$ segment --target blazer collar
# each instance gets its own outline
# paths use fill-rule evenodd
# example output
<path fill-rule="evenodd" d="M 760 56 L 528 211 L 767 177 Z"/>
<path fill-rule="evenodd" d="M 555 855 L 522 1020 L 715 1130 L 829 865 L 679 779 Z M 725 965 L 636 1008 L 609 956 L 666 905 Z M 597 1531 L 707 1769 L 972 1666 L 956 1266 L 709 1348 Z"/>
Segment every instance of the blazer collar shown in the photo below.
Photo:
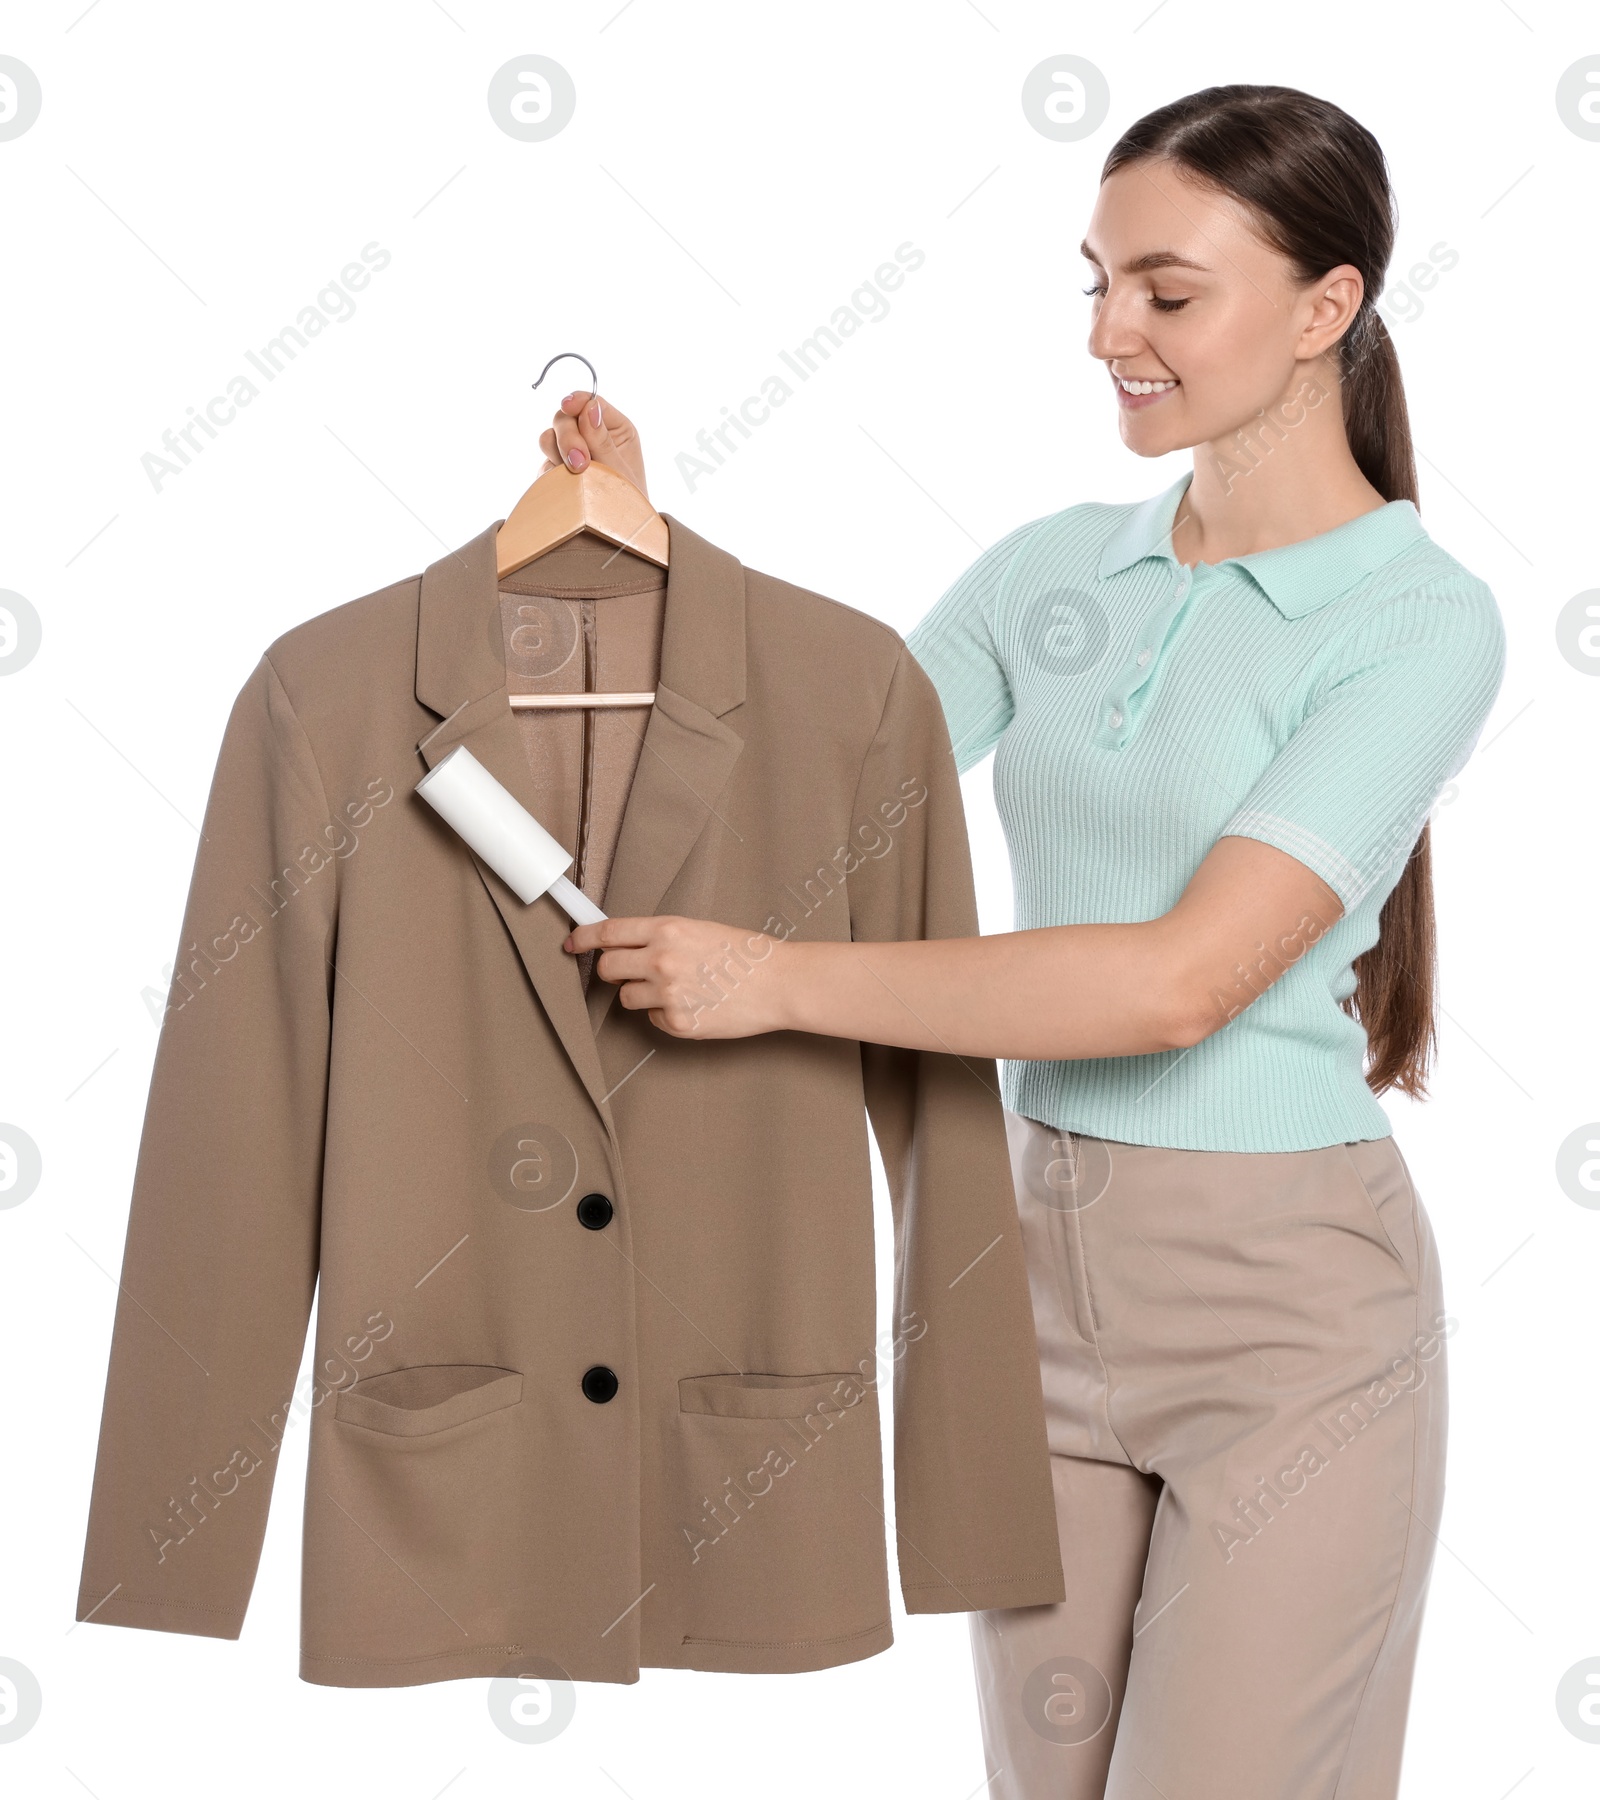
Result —
<path fill-rule="evenodd" d="M 745 691 L 744 572 L 741 563 L 668 514 L 663 514 L 670 532 L 660 685 L 717 718 L 743 702 Z M 502 519 L 428 567 L 422 575 L 415 692 L 418 700 L 445 718 L 470 701 L 505 690 L 506 676 L 499 620 L 495 541 Z"/>
<path fill-rule="evenodd" d="M 1285 618 L 1295 620 L 1327 604 L 1425 535 L 1418 513 L 1409 500 L 1395 500 L 1311 538 L 1240 557 L 1226 558 L 1217 567 L 1235 566 L 1247 574 Z M 1103 580 L 1152 555 L 1177 565 L 1171 547 L 1172 524 L 1192 478 L 1191 471 L 1166 490 L 1133 507 L 1104 544 L 1097 569 Z"/>
<path fill-rule="evenodd" d="M 744 743 L 723 717 L 741 707 L 745 693 L 745 595 L 743 565 L 665 513 L 670 533 L 658 696 L 644 723 L 644 747 L 625 808 L 604 901 L 612 916 L 637 916 L 661 910 L 661 901 L 709 821 Z M 508 696 L 495 561 L 497 522 L 428 567 L 421 578 L 415 687 L 418 700 L 441 718 L 417 746 L 428 768 L 461 743 L 536 817 L 540 806 Z M 483 863 L 474 857 L 541 1002 L 583 1083 L 609 1127 L 608 1090 L 595 1038 L 617 990 L 595 978 L 586 1000 L 576 961 L 561 949 L 570 922 L 548 895 L 527 906 Z"/>

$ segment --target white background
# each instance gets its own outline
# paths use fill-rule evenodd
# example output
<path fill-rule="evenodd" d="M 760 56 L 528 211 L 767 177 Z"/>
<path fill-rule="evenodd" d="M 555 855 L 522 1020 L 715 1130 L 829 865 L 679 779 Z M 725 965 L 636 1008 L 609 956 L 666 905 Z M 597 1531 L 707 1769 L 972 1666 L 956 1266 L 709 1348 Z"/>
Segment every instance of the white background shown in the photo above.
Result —
<path fill-rule="evenodd" d="M 1594 1053 L 1595 721 L 1600 685 L 1558 654 L 1556 612 L 1596 580 L 1591 398 L 1598 144 L 1565 128 L 1553 100 L 1562 70 L 1600 47 L 1592 10 L 1514 0 L 1305 7 L 1192 0 L 1106 0 L 1096 9 L 995 0 L 829 6 L 460 0 L 245 6 L 69 0 L 7 7 L 0 40 L 43 84 L 39 122 L 0 148 L 4 342 L 0 586 L 26 595 L 45 621 L 41 654 L 0 686 L 6 813 L 3 1118 L 39 1142 L 44 1179 L 28 1202 L 0 1213 L 0 1348 L 7 1373 L 0 1646 L 43 1684 L 41 1722 L 0 1754 L 6 1791 L 28 1796 L 557 1794 L 971 1797 L 985 1782 L 962 1615 L 898 1620 L 892 1652 L 833 1672 L 764 1678 L 647 1670 L 637 1686 L 582 1686 L 573 1726 L 546 1747 L 513 1744 L 490 1723 L 482 1681 L 364 1692 L 306 1686 L 295 1677 L 303 1428 L 287 1444 L 254 1602 L 238 1643 L 72 1623 L 127 1199 L 164 987 L 223 719 L 263 646 L 300 620 L 409 574 L 505 514 L 538 470 L 537 431 L 579 365 L 528 391 L 548 355 L 578 348 L 645 433 L 654 501 L 749 563 L 909 627 L 979 550 L 1017 523 L 1083 499 L 1136 499 L 1172 482 L 1185 459 L 1144 466 L 1120 445 L 1104 372 L 1087 358 L 1082 237 L 1104 152 L 1134 117 L 1192 88 L 1234 80 L 1294 84 L 1340 102 L 1380 136 L 1403 207 L 1395 279 L 1441 241 L 1460 255 L 1421 306 L 1390 292 L 1432 535 L 1495 588 L 1509 626 L 1509 673 L 1482 744 L 1435 820 L 1445 1009 L 1435 1098 L 1394 1118 L 1440 1240 L 1452 1317 L 1450 1483 L 1416 1684 L 1404 1793 L 1413 1800 L 1592 1795 L 1600 1757 L 1557 1718 L 1560 1676 L 1599 1651 L 1594 1331 L 1600 1216 L 1561 1191 L 1557 1147 L 1600 1113 Z M 673 462 L 906 241 L 926 264 L 718 473 L 689 490 Z M 393 258 L 336 323 L 158 493 L 140 463 L 374 240 Z M 559 60 L 578 87 L 574 121 L 546 143 L 521 143 L 496 127 L 485 98 L 493 71 L 529 51 Z M 1022 113 L 1023 77 L 1060 52 L 1088 57 L 1110 81 L 1111 116 L 1086 142 L 1051 142 Z M 986 929 L 1009 925 L 1009 884 L 984 767 L 966 783 Z"/>

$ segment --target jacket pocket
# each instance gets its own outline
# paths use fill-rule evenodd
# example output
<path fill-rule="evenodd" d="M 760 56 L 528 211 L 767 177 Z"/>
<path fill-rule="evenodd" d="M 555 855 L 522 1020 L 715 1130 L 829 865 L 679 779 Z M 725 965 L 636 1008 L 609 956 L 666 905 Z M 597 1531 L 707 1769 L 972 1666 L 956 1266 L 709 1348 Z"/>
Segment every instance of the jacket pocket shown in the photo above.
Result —
<path fill-rule="evenodd" d="M 334 1413 L 339 1422 L 401 1438 L 432 1436 L 520 1401 L 523 1377 L 517 1372 L 484 1365 L 426 1365 L 373 1375 L 339 1392 Z"/>
<path fill-rule="evenodd" d="M 847 1403 L 850 1392 L 864 1390 L 859 1376 L 852 1372 L 814 1375 L 718 1374 L 680 1378 L 679 1384 L 680 1412 L 735 1418 L 772 1419 L 802 1419 L 820 1407 L 837 1410 Z"/>
<path fill-rule="evenodd" d="M 702 1375 L 680 1379 L 670 1498 L 681 1557 L 683 1642 L 802 1649 L 848 1639 L 886 1626 L 889 1614 L 883 1511 L 883 1477 L 876 1389 L 854 1372 L 843 1373 Z"/>
<path fill-rule="evenodd" d="M 435 1364 L 374 1373 L 340 1392 L 312 1440 L 307 1485 L 307 1526 L 302 1581 L 322 1623 L 307 1632 L 307 1653 L 427 1668 L 427 1659 L 474 1645 L 514 1644 L 514 1575 L 537 1558 L 537 1516 L 529 1517 L 529 1407 L 519 1408 L 523 1375 L 494 1365 Z"/>

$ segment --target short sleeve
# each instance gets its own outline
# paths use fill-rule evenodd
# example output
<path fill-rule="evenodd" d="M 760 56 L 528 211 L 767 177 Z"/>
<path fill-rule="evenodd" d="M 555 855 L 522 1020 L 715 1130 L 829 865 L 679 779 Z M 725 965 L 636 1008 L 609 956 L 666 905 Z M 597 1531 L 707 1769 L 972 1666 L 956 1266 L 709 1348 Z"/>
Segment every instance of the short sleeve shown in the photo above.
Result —
<path fill-rule="evenodd" d="M 1463 581 L 1414 590 L 1384 605 L 1337 640 L 1307 714 L 1219 835 L 1243 836 L 1271 844 L 1308 865 L 1334 889 L 1348 911 L 1377 885 L 1393 885 L 1441 789 L 1469 758 L 1498 691 L 1504 668 L 1504 630 L 1493 596 L 1482 583 Z"/>
<path fill-rule="evenodd" d="M 938 690 L 959 771 L 965 771 L 992 749 L 1010 721 L 1014 710 L 1011 688 L 996 640 L 996 608 L 1008 572 L 1019 550 L 1043 520 L 1035 520 L 1014 530 L 988 549 L 952 584 L 908 636 L 906 645 Z"/>

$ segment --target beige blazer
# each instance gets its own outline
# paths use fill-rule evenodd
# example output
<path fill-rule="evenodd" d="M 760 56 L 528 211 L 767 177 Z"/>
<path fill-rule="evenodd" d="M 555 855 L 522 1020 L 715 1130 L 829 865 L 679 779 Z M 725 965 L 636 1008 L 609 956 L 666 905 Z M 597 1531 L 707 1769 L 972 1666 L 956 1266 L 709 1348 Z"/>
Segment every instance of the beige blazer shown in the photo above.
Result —
<path fill-rule="evenodd" d="M 284 1434 L 309 1429 L 300 1674 L 318 1684 L 384 1686 L 507 1673 L 534 1660 L 578 1680 L 635 1681 L 641 1665 L 761 1672 L 817 1669 L 873 1654 L 891 1644 L 879 1393 L 893 1379 L 896 1539 L 906 1608 L 920 1613 L 1043 1603 L 1063 1598 L 1033 1325 L 992 1064 L 787 1033 L 725 1043 L 670 1040 L 595 980 L 586 996 L 554 902 L 521 903 L 412 792 L 423 771 L 461 742 L 528 805 L 529 769 L 507 696 L 491 527 L 417 576 L 310 620 L 273 643 L 237 697 L 219 753 L 138 1155 L 77 1618 L 232 1638 L 241 1632 Z M 605 897 L 613 916 L 669 911 L 829 941 L 970 934 L 977 928 L 959 789 L 937 694 L 892 630 L 841 605 L 759 574 L 673 520 L 661 674 Z M 892 1316 L 876 1319 L 867 1113 L 889 1174 L 896 1241 Z M 295 1380 L 319 1280 L 313 1380 Z"/>

